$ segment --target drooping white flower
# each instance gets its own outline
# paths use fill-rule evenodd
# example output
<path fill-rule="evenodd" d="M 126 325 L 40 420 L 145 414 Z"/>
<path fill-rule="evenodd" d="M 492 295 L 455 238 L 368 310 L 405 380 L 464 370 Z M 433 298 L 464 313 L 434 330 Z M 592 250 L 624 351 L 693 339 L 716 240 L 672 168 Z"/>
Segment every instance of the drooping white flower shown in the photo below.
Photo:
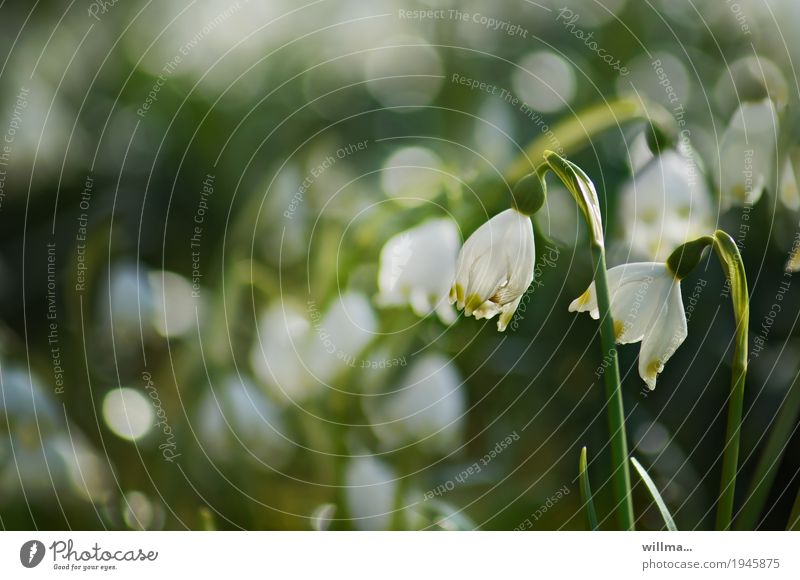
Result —
<path fill-rule="evenodd" d="M 455 279 L 450 291 L 450 302 L 455 304 L 469 316 L 474 315 L 476 319 L 491 318 L 500 313 L 497 325 L 499 331 L 504 331 L 514 314 L 523 295 L 533 280 L 535 253 L 532 225 L 530 217 L 512 208 L 498 214 L 479 227 L 468 239 L 458 255 Z"/>
<path fill-rule="evenodd" d="M 365 411 L 373 426 L 373 430 L 386 445 L 392 447 L 418 443 L 424 448 L 443 453 L 453 451 L 462 440 L 467 403 L 460 376 L 449 359 L 439 354 L 429 354 L 415 362 L 402 382 L 395 391 L 384 396 L 366 398 L 364 402 Z"/>
<path fill-rule="evenodd" d="M 443 323 L 452 323 L 456 316 L 447 300 L 449 289 L 453 279 L 459 243 L 458 228 L 450 218 L 431 220 L 396 235 L 388 240 L 381 251 L 378 281 L 379 293 L 375 300 L 382 306 L 393 306 L 409 304 L 417 316 L 424 316 L 435 311 Z"/>
<path fill-rule="evenodd" d="M 743 102 L 734 114 L 722 137 L 718 161 L 715 173 L 720 192 L 723 211 L 734 205 L 753 204 L 759 200 L 765 187 L 775 182 L 773 165 L 777 140 L 778 120 L 774 106 L 769 98 L 756 102 Z"/>
<path fill-rule="evenodd" d="M 685 339 L 687 335 L 687 321 L 683 306 L 679 280 L 666 264 L 648 262 L 626 264 L 609 269 L 607 275 L 616 340 L 620 345 L 642 341 L 638 364 L 639 374 L 651 390 L 655 388 L 657 375 L 663 370 L 665 364 Z M 599 319 L 599 313 L 595 285 L 593 281 L 588 289 L 568 307 L 570 312 L 589 312 L 594 319 Z"/>
<path fill-rule="evenodd" d="M 713 215 L 710 196 L 705 180 L 692 156 L 675 150 L 669 150 L 647 161 L 641 168 L 635 170 L 633 177 L 621 190 L 619 210 L 622 233 L 627 250 L 634 256 L 645 259 L 665 260 L 676 246 L 702 235 L 713 228 Z"/>

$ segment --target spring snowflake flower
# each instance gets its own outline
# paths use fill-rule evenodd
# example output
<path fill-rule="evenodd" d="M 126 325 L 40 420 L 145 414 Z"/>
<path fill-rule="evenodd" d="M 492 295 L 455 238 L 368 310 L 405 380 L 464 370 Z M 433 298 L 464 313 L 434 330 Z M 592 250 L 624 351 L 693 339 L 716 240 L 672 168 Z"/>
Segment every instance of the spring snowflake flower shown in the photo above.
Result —
<path fill-rule="evenodd" d="M 498 331 L 504 331 L 511 320 L 525 292 L 533 280 L 535 253 L 532 225 L 530 217 L 513 208 L 504 211 L 490 219 L 474 232 L 465 243 L 458 256 L 455 279 L 450 291 L 450 302 L 455 304 L 469 316 L 474 315 L 476 319 L 489 319 L 500 314 L 497 324 Z"/>
<path fill-rule="evenodd" d="M 378 280 L 379 292 L 375 302 L 382 306 L 395 306 L 409 304 L 417 316 L 425 316 L 434 311 L 445 324 L 455 321 L 455 315 L 447 299 L 449 288 L 453 279 L 459 243 L 458 229 L 454 222 L 448 218 L 429 220 L 421 225 L 397 234 L 388 240 L 381 251 Z"/>
<path fill-rule="evenodd" d="M 642 342 L 639 356 L 638 373 L 652 391 L 655 387 L 657 375 L 663 370 L 665 364 L 687 337 L 687 322 L 681 296 L 680 281 L 665 263 L 648 263 L 626 264 L 609 269 L 607 275 L 616 340 L 620 344 Z M 594 281 L 588 289 L 568 306 L 570 312 L 588 312 L 595 319 L 600 318 Z"/>
<path fill-rule="evenodd" d="M 653 158 L 636 171 L 633 177 L 621 190 L 619 210 L 625 244 L 632 255 L 648 259 L 665 260 L 675 247 L 691 239 L 696 238 L 713 227 L 713 215 L 709 192 L 703 176 L 691 157 L 675 150 L 669 150 Z"/>
<path fill-rule="evenodd" d="M 757 102 L 743 102 L 733 116 L 722 138 L 718 165 L 715 173 L 718 181 L 723 211 L 735 205 L 754 204 L 759 200 L 765 188 L 775 181 L 772 177 L 778 127 L 778 118 L 771 100 L 767 98 Z"/>

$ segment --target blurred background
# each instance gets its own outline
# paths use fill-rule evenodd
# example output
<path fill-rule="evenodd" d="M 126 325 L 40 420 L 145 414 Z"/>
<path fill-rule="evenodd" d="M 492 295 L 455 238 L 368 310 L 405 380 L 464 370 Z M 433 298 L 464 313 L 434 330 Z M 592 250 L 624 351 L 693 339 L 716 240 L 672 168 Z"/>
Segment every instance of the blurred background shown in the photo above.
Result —
<path fill-rule="evenodd" d="M 537 264 L 534 282 L 505 334 L 491 321 L 464 318 L 447 303 L 448 277 L 458 247 L 484 220 L 508 207 L 513 166 L 532 169 L 523 151 L 532 141 L 570 156 L 596 182 L 604 210 L 611 264 L 665 258 L 677 244 L 721 226 L 735 238 L 744 256 L 751 293 L 751 349 L 738 495 L 740 503 L 779 409 L 786 409 L 798 366 L 799 283 L 783 272 L 798 235 L 797 77 L 791 62 L 800 57 L 800 24 L 794 0 L 551 0 L 506 2 L 438 0 L 237 0 L 0 2 L 0 523 L 4 529 L 585 529 L 576 476 L 580 449 L 585 445 L 602 528 L 614 528 L 597 322 L 566 310 L 592 279 L 586 233 L 570 196 L 551 179 L 547 206 L 536 216 Z M 734 325 L 721 269 L 710 259 L 682 283 L 690 335 L 648 393 L 636 370 L 637 345 L 620 348 L 631 448 L 661 489 L 680 529 L 710 529 L 719 480 Z M 681 131 L 677 144 L 653 156 L 647 123 L 622 121 L 570 147 L 563 127 L 591 106 L 613 116 L 618 98 L 668 111 Z M 783 529 L 800 483 L 800 436 L 790 407 L 786 441 L 760 520 L 761 529 Z M 638 527 L 659 530 L 663 523 L 640 482 L 634 489 Z"/>

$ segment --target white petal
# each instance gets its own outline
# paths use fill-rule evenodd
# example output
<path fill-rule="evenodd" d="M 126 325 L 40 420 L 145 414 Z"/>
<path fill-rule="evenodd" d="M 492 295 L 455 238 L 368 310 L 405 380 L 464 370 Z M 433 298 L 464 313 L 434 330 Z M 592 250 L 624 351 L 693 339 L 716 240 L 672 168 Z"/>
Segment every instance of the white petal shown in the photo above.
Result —
<path fill-rule="evenodd" d="M 595 288 L 595 284 L 593 281 L 585 292 L 580 296 L 571 302 L 568 308 L 569 312 L 589 312 L 591 317 L 595 320 L 599 318 L 599 313 Z"/>
<path fill-rule="evenodd" d="M 499 306 L 517 299 L 529 286 L 533 278 L 534 244 L 533 233 L 530 219 L 511 208 L 497 215 L 481 226 L 467 241 L 459 254 L 455 282 L 450 294 L 450 300 L 457 302 L 459 308 L 464 308 L 467 317 L 477 311 L 481 317 L 495 314 L 495 308 L 483 305 L 490 300 Z"/>
<path fill-rule="evenodd" d="M 663 276 L 666 271 L 666 266 L 662 263 L 643 262 L 620 265 L 607 270 L 608 285 L 613 307 L 613 297 L 619 292 L 621 287 L 630 284 L 639 284 L 650 278 Z M 587 290 L 570 304 L 568 311 L 589 312 L 593 319 L 599 319 L 599 314 L 595 285 L 593 281 Z M 612 309 L 612 317 L 615 314 Z"/>
<path fill-rule="evenodd" d="M 671 287 L 674 278 L 663 263 L 640 263 L 624 265 L 617 276 L 611 276 L 609 271 L 611 302 L 611 309 L 617 343 L 624 344 L 641 341 L 657 315 L 662 304 Z"/>
<path fill-rule="evenodd" d="M 675 280 L 672 284 L 660 309 L 658 315 L 651 325 L 649 331 L 645 334 L 639 356 L 639 374 L 651 390 L 655 389 L 657 375 L 663 370 L 664 365 L 685 339 L 687 335 L 687 323 L 682 301 L 679 281 Z"/>
<path fill-rule="evenodd" d="M 502 313 L 497 323 L 498 331 L 502 332 L 505 331 L 508 325 L 511 321 L 522 299 L 522 295 L 513 302 L 507 304 L 502 307 Z"/>
<path fill-rule="evenodd" d="M 490 319 L 492 318 L 501 312 L 501 307 L 495 303 L 491 301 L 487 301 L 474 310 L 473 314 L 476 319 Z"/>

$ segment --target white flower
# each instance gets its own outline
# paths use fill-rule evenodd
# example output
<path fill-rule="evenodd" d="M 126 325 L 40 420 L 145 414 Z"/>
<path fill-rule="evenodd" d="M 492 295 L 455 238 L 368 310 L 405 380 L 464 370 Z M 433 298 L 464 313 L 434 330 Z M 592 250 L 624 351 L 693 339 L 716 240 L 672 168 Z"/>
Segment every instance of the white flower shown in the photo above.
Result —
<path fill-rule="evenodd" d="M 499 313 L 498 330 L 504 331 L 515 312 L 524 293 L 532 282 L 535 256 L 531 218 L 514 209 L 508 209 L 493 217 L 474 232 L 466 242 L 459 253 L 454 284 L 450 291 L 450 303 L 457 303 L 458 309 L 464 309 L 466 316 L 474 315 L 476 319 L 491 318 Z"/>
<path fill-rule="evenodd" d="M 272 469 L 280 467 L 288 460 L 293 448 L 279 411 L 267 397 L 247 379 L 233 375 L 224 379 L 216 389 L 208 391 L 201 401 L 198 412 L 198 435 L 205 452 L 217 460 L 233 460 L 237 457 L 248 457 L 262 466 Z"/>
<path fill-rule="evenodd" d="M 395 235 L 387 241 L 381 252 L 378 280 L 379 293 L 375 301 L 382 306 L 392 306 L 409 304 L 417 316 L 424 316 L 435 311 L 443 323 L 452 323 L 456 317 L 447 299 L 449 289 L 453 279 L 459 243 L 458 228 L 450 218 L 430 220 L 418 226 Z"/>
<path fill-rule="evenodd" d="M 252 348 L 250 357 L 252 368 L 256 376 L 272 393 L 276 400 L 287 402 L 301 400 L 318 391 L 316 383 L 306 368 L 306 352 L 313 337 L 311 324 L 300 306 L 288 301 L 284 303 L 276 303 L 260 314 L 257 335 Z"/>
<path fill-rule="evenodd" d="M 685 339 L 687 335 L 687 323 L 681 296 L 680 282 L 664 263 L 631 263 L 609 269 L 607 275 L 616 340 L 620 345 L 642 341 L 638 366 L 640 375 L 651 390 L 655 388 L 657 375 L 663 370 L 664 365 Z M 588 312 L 595 319 L 600 318 L 594 281 L 584 293 L 570 304 L 569 311 Z"/>
<path fill-rule="evenodd" d="M 715 173 L 721 194 L 722 208 L 727 209 L 733 205 L 754 204 L 759 200 L 765 187 L 776 180 L 772 177 L 778 127 L 778 118 L 772 103 L 768 98 L 755 103 L 749 102 L 742 103 L 733 116 L 722 138 L 717 167 Z"/>
<path fill-rule="evenodd" d="M 795 161 L 797 152 L 794 152 L 787 156 L 783 166 L 779 188 L 779 198 L 786 208 L 792 211 L 800 210 L 800 187 L 798 186 L 797 175 L 795 168 Z"/>
<path fill-rule="evenodd" d="M 350 513 L 353 518 L 352 524 L 360 530 L 370 531 L 388 529 L 391 523 L 397 492 L 397 478 L 390 466 L 373 456 L 367 455 L 352 457 L 345 469 L 346 496 Z"/>
<path fill-rule="evenodd" d="M 713 228 L 713 215 L 709 192 L 702 174 L 691 156 L 674 150 L 669 150 L 654 158 L 635 171 L 633 177 L 621 190 L 619 210 L 622 232 L 627 248 L 632 255 L 646 259 L 665 260 L 675 247 L 691 239 L 695 239 Z"/>
<path fill-rule="evenodd" d="M 326 384 L 335 379 L 336 375 L 359 364 L 357 357 L 374 337 L 377 330 L 377 321 L 370 302 L 363 294 L 349 291 L 338 296 L 328 307 L 323 317 L 315 304 L 308 305 L 312 326 L 313 337 L 306 352 L 305 359 L 307 367 L 318 381 Z"/>
<path fill-rule="evenodd" d="M 381 396 L 366 398 L 364 402 L 365 411 L 370 420 L 377 435 L 389 447 L 418 443 L 425 448 L 444 453 L 452 452 L 462 441 L 467 403 L 461 379 L 451 360 L 439 354 L 430 354 L 424 356 L 412 366 L 402 383 L 394 392 Z"/>

